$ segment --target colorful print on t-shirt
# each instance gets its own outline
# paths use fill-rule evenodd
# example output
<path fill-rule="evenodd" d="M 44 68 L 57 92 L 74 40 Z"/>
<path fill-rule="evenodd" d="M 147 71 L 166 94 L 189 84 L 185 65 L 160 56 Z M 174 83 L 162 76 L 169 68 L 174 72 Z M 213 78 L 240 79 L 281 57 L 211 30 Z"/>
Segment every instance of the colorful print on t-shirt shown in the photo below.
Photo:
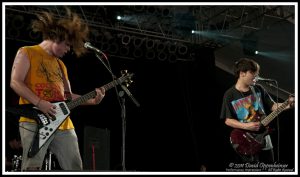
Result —
<path fill-rule="evenodd" d="M 231 102 L 231 103 L 237 116 L 239 121 L 242 122 L 248 122 L 257 121 L 259 113 L 258 112 L 259 105 L 258 102 L 253 94 L 250 95 L 246 97 L 235 100 Z M 258 93 L 258 96 L 260 96 L 260 93 Z"/>

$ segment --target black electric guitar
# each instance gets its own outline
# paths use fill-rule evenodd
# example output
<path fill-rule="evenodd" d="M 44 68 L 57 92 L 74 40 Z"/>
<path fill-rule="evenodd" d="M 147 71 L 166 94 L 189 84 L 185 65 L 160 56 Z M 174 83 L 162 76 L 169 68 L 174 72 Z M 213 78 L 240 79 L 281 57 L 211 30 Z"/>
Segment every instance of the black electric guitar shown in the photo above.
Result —
<path fill-rule="evenodd" d="M 37 129 L 35 133 L 35 137 L 32 142 L 31 146 L 28 153 L 28 157 L 33 157 L 43 146 L 64 121 L 70 114 L 70 110 L 84 103 L 89 99 L 94 98 L 97 94 L 95 90 L 84 95 L 69 102 L 63 102 L 65 101 L 51 103 L 56 106 L 56 116 L 51 119 L 46 116 L 39 110 L 31 104 L 26 104 L 20 105 L 13 107 L 6 107 L 6 111 L 15 114 L 19 115 L 36 120 L 37 124 L 38 124 Z M 133 75 L 128 73 L 126 72 L 122 73 L 121 77 L 103 86 L 106 91 L 116 86 L 125 82 L 127 83 L 132 81 L 130 80 Z"/>
<path fill-rule="evenodd" d="M 267 116 L 261 117 L 256 117 L 257 120 L 260 120 L 261 126 L 262 128 L 258 131 L 248 131 L 240 129 L 233 129 L 233 130 L 230 135 L 230 142 L 233 147 L 238 154 L 243 155 L 254 155 L 260 152 L 261 150 L 264 146 L 264 138 L 269 132 L 269 128 L 268 130 L 267 125 L 279 114 L 280 114 L 289 103 L 289 99 L 288 98 L 285 102 L 274 111 Z"/>

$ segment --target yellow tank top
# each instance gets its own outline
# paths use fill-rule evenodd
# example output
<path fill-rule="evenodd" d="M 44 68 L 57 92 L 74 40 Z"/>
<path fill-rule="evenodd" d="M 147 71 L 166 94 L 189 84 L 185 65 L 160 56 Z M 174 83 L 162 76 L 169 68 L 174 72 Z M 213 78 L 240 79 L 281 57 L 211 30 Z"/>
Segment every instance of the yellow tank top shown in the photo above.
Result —
<path fill-rule="evenodd" d="M 55 57 L 50 55 L 45 51 L 38 45 L 33 46 L 27 46 L 20 48 L 26 52 L 30 62 L 30 67 L 26 77 L 25 78 L 25 82 L 29 89 L 35 93 L 39 97 L 44 100 L 51 101 L 49 102 L 63 101 L 65 100 L 64 91 L 64 87 L 62 74 L 64 74 L 65 78 L 68 80 L 67 70 L 63 62 L 59 59 Z M 73 124 L 69 116 L 61 125 L 59 128 L 60 130 L 70 129 L 74 128 Z M 22 122 L 35 122 L 35 120 L 25 117 L 21 117 L 19 121 Z M 20 96 L 19 104 L 30 104 L 30 102 L 24 98 Z M 62 69 L 64 73 L 61 72 Z"/>

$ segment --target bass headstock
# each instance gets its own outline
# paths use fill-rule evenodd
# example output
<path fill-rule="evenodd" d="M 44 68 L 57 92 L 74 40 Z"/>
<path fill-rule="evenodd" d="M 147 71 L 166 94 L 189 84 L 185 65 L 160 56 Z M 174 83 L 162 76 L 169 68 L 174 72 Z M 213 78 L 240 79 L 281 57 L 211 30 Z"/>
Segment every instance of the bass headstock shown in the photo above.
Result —
<path fill-rule="evenodd" d="M 132 78 L 134 74 L 132 73 L 128 73 L 128 70 L 121 70 L 121 75 L 123 76 L 120 76 L 124 79 L 123 86 L 124 84 L 127 88 L 133 81 L 132 80 Z"/>

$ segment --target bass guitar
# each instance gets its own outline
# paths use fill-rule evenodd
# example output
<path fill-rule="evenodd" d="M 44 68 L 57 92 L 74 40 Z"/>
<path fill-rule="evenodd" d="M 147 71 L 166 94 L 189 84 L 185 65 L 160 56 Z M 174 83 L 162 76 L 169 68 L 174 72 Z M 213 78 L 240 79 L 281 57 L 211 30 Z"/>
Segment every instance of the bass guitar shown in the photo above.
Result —
<path fill-rule="evenodd" d="M 274 111 L 267 116 L 257 117 L 255 118 L 259 120 L 260 120 L 261 126 L 262 128 L 258 131 L 248 131 L 240 129 L 233 129 L 230 135 L 230 142 L 232 146 L 238 154 L 243 155 L 254 155 L 260 152 L 261 150 L 264 146 L 264 137 L 269 133 L 269 129 L 267 127 L 268 124 L 279 114 L 284 110 L 289 103 L 289 99 L 288 99 Z"/>
<path fill-rule="evenodd" d="M 37 124 L 38 124 L 37 129 L 35 132 L 35 135 L 28 153 L 28 157 L 32 157 L 38 153 L 43 146 L 56 131 L 59 127 L 70 114 L 70 110 L 71 110 L 87 101 L 88 100 L 95 97 L 98 93 L 94 90 L 80 97 L 68 102 L 60 101 L 62 102 L 57 102 L 51 103 L 56 106 L 56 112 L 55 117 L 49 118 L 42 112 L 36 107 L 31 104 L 26 104 L 20 105 L 13 107 L 6 107 L 6 111 L 15 114 L 19 115 L 36 120 Z M 133 82 L 130 80 L 133 75 L 126 72 L 124 72 L 121 77 L 103 86 L 102 86 L 106 91 L 124 82 L 129 83 Z"/>

